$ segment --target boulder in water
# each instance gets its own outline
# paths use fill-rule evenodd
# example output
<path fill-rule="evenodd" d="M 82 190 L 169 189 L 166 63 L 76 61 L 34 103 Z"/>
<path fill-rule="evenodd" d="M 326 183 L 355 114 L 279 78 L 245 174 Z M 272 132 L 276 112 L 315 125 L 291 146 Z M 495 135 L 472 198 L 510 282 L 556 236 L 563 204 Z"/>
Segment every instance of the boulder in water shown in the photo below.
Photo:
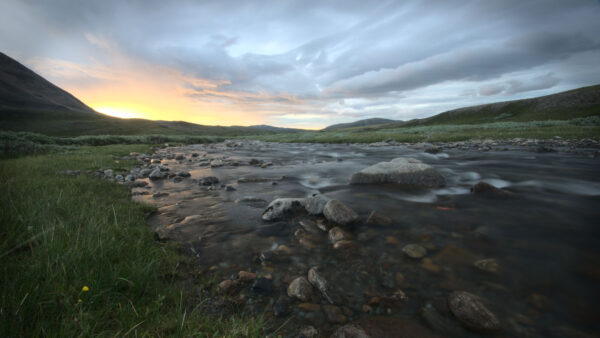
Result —
<path fill-rule="evenodd" d="M 351 209 L 347 206 L 341 202 L 337 200 L 329 200 L 325 205 L 323 211 L 324 216 L 331 222 L 341 225 L 345 225 L 353 223 L 358 220 L 358 215 Z"/>
<path fill-rule="evenodd" d="M 286 218 L 295 213 L 304 209 L 305 201 L 303 198 L 279 198 L 274 200 L 269 204 L 265 210 L 262 215 L 262 219 L 266 221 L 273 221 L 286 219 Z"/>
<path fill-rule="evenodd" d="M 414 158 L 396 158 L 389 162 L 381 162 L 366 168 L 352 175 L 350 182 L 352 184 L 375 184 L 394 183 L 411 186 L 436 188 L 445 186 L 446 182 L 444 177 L 440 174 L 432 167 Z"/>

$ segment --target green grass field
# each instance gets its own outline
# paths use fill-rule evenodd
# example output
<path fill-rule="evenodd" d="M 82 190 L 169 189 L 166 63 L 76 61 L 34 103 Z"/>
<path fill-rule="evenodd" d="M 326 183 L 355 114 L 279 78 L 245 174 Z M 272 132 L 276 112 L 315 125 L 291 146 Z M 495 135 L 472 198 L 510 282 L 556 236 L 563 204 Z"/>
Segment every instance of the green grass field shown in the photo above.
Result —
<path fill-rule="evenodd" d="M 108 167 L 120 172 L 134 164 L 127 160 L 116 161 L 114 156 L 122 156 L 134 152 L 152 152 L 149 145 L 113 145 L 91 147 L 85 146 L 59 150 L 49 155 L 32 156 L 0 160 L 0 185 L 3 192 L 0 196 L 0 252 L 2 263 L 0 274 L 0 337 L 35 336 L 68 337 L 83 336 L 258 336 L 262 334 L 263 324 L 260 318 L 245 318 L 240 315 L 227 318 L 217 318 L 202 313 L 197 307 L 203 300 L 198 298 L 196 287 L 211 287 L 208 282 L 194 273 L 194 265 L 178 253 L 173 244 L 156 242 L 145 221 L 146 215 L 153 211 L 153 207 L 133 202 L 126 187 L 115 183 L 90 177 L 60 175 L 57 171 L 70 169 L 91 170 Z"/>

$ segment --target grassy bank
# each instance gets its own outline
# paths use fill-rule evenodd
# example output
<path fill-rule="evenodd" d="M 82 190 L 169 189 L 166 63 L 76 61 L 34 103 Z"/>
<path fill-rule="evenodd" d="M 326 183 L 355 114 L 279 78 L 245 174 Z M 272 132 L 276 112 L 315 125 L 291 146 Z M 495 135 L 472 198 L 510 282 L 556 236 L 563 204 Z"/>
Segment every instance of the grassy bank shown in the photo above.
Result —
<path fill-rule="evenodd" d="M 56 151 L 75 149 L 79 146 L 93 146 L 127 144 L 197 144 L 223 141 L 225 137 L 213 136 L 168 135 L 129 135 L 125 136 L 115 135 L 91 135 L 72 137 L 56 137 L 27 132 L 0 131 L 0 158 L 13 157 L 28 155 L 39 154 Z"/>
<path fill-rule="evenodd" d="M 417 126 L 392 128 L 372 127 L 349 128 L 330 131 L 319 131 L 272 135 L 264 135 L 256 138 L 264 141 L 285 142 L 341 143 L 365 143 L 376 142 L 391 139 L 401 142 L 444 142 L 463 141 L 471 139 L 500 139 L 524 138 L 547 139 L 558 136 L 568 139 L 600 138 L 600 116 L 589 117 L 566 120 L 533 121 L 525 122 L 499 122 L 479 124 Z"/>
<path fill-rule="evenodd" d="M 50 155 L 32 156 L 0 161 L 0 185 L 3 192 L 0 196 L 0 252 L 2 263 L 0 270 L 0 337 L 30 336 L 222 336 L 256 336 L 263 330 L 260 319 L 218 318 L 206 316 L 196 308 L 203 300 L 198 298 L 196 288 L 201 281 L 192 274 L 193 266 L 170 244 L 155 242 L 153 235 L 146 226 L 145 217 L 154 208 L 131 201 L 127 187 L 118 184 L 89 177 L 58 175 L 57 171 L 70 169 L 91 170 L 108 167 L 118 171 L 133 165 L 128 161 L 115 161 L 114 156 L 122 156 L 132 152 L 151 152 L 149 145 L 114 145 L 93 147 L 86 146 L 73 148 L 66 152 L 60 150 Z"/>

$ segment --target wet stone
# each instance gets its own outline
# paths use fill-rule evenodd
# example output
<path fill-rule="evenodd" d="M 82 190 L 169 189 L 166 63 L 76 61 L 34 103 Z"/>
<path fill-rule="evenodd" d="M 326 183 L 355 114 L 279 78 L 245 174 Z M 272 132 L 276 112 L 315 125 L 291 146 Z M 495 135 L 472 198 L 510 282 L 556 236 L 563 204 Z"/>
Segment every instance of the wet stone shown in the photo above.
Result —
<path fill-rule="evenodd" d="M 310 220 L 303 220 L 299 222 L 300 226 L 306 231 L 310 233 L 322 233 L 320 229 L 319 229 L 314 221 Z"/>
<path fill-rule="evenodd" d="M 318 331 L 315 327 L 311 326 L 306 326 L 301 329 L 297 337 L 298 338 L 313 338 L 318 336 Z"/>
<path fill-rule="evenodd" d="M 396 158 L 389 162 L 381 162 L 366 168 L 352 175 L 350 184 L 376 184 L 393 183 L 412 186 L 422 187 L 437 188 L 445 186 L 446 182 L 443 176 L 430 166 L 414 158 Z"/>
<path fill-rule="evenodd" d="M 374 210 L 370 214 L 367 219 L 366 223 L 372 225 L 380 225 L 384 226 L 391 225 L 392 223 L 392 219 Z"/>
<path fill-rule="evenodd" d="M 252 281 L 256 279 L 256 274 L 251 272 L 245 271 L 239 271 L 238 275 L 238 279 L 241 281 Z"/>
<path fill-rule="evenodd" d="M 478 196 L 490 197 L 503 198 L 515 196 L 512 192 L 497 188 L 492 185 L 485 182 L 480 182 L 471 187 L 471 193 Z"/>
<path fill-rule="evenodd" d="M 280 296 L 277 300 L 273 305 L 273 312 L 276 317 L 280 317 L 284 315 L 288 312 L 289 308 L 290 301 L 291 301 L 288 297 L 284 296 Z"/>
<path fill-rule="evenodd" d="M 330 323 L 339 324 L 345 323 L 347 321 L 347 317 L 344 315 L 342 310 L 340 307 L 333 305 L 323 305 L 322 308 L 326 315 L 328 320 Z"/>
<path fill-rule="evenodd" d="M 334 243 L 333 248 L 337 250 L 345 250 L 356 249 L 360 246 L 355 241 L 347 240 L 341 240 Z"/>
<path fill-rule="evenodd" d="M 416 259 L 419 259 L 423 257 L 427 254 L 427 250 L 422 246 L 418 244 L 408 244 L 402 248 L 402 250 L 408 257 Z"/>
<path fill-rule="evenodd" d="M 330 230 L 329 229 L 328 237 L 330 242 L 333 243 L 344 240 L 349 240 L 353 238 L 353 236 L 348 232 L 344 230 L 339 227 L 335 227 Z"/>
<path fill-rule="evenodd" d="M 297 212 L 304 209 L 305 200 L 301 198 L 280 198 L 276 199 L 269 204 L 265 210 L 262 215 L 262 219 L 266 221 L 271 221 L 282 220 L 287 218 L 291 216 Z"/>
<path fill-rule="evenodd" d="M 185 171 L 180 171 L 176 173 L 176 176 L 181 177 L 189 177 L 192 175 L 189 172 Z"/>
<path fill-rule="evenodd" d="M 317 267 L 312 267 L 308 272 L 308 281 L 316 288 L 317 288 L 329 303 L 333 304 L 335 302 L 330 295 L 329 287 L 329 283 L 327 281 L 324 277 L 322 271 Z"/>
<path fill-rule="evenodd" d="M 347 225 L 356 222 L 358 219 L 358 215 L 351 209 L 347 206 L 341 202 L 337 200 L 329 200 L 326 204 L 323 210 L 324 216 L 331 222 L 341 225 Z"/>
<path fill-rule="evenodd" d="M 464 336 L 464 329 L 454 320 L 439 313 L 435 307 L 430 303 L 426 303 L 420 310 L 420 314 L 426 324 L 430 327 L 435 331 L 445 335 L 452 336 Z"/>
<path fill-rule="evenodd" d="M 217 184 L 219 183 L 219 179 L 217 177 L 213 176 L 208 176 L 203 178 L 199 181 L 200 186 L 201 185 L 208 186 L 212 185 Z"/>
<path fill-rule="evenodd" d="M 499 272 L 500 268 L 500 267 L 496 259 L 491 258 L 489 259 L 485 259 L 479 260 L 474 262 L 474 266 L 479 270 L 495 274 Z"/>
<path fill-rule="evenodd" d="M 312 215 L 317 215 L 322 214 L 325 206 L 330 199 L 329 198 L 325 196 L 320 194 L 316 194 L 306 199 L 306 203 L 305 207 L 307 212 Z"/>
<path fill-rule="evenodd" d="M 268 295 L 273 293 L 274 291 L 273 283 L 272 281 L 268 279 L 263 277 L 258 277 L 255 281 L 252 286 L 252 291 L 256 293 L 261 294 Z"/>
<path fill-rule="evenodd" d="M 302 309 L 304 311 L 311 312 L 315 312 L 320 310 L 320 305 L 314 303 L 310 303 L 306 302 L 308 303 L 302 303 L 298 304 L 298 308 Z"/>
<path fill-rule="evenodd" d="M 361 327 L 355 324 L 348 324 L 338 328 L 332 335 L 331 338 L 371 338 L 371 336 L 366 333 Z"/>
<path fill-rule="evenodd" d="M 476 330 L 488 331 L 499 330 L 500 328 L 500 323 L 497 317 L 483 305 L 480 297 L 464 291 L 454 291 L 448 297 L 448 304 L 451 311 L 466 327 Z"/>
<path fill-rule="evenodd" d="M 304 277 L 298 277 L 292 281 L 288 287 L 287 292 L 288 296 L 298 299 L 305 302 L 309 300 L 312 295 L 312 287 L 308 280 Z"/>

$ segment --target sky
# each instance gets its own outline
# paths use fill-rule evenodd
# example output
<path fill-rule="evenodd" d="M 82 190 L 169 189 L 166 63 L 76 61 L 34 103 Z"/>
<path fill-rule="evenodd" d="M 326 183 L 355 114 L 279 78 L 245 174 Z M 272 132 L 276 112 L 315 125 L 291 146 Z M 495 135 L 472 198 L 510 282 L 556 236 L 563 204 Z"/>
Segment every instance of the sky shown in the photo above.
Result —
<path fill-rule="evenodd" d="M 53 0 L 1 0 L 0 5 L 0 51 L 16 59 L 98 111 L 115 116 L 167 120 L 180 120 L 209 125 L 250 125 L 263 124 L 299 128 L 321 128 L 331 124 L 375 117 L 403 120 L 426 117 L 458 107 L 539 96 L 600 83 L 600 0 L 404 1 L 297 1 L 275 0 L 271 1 Z"/>

